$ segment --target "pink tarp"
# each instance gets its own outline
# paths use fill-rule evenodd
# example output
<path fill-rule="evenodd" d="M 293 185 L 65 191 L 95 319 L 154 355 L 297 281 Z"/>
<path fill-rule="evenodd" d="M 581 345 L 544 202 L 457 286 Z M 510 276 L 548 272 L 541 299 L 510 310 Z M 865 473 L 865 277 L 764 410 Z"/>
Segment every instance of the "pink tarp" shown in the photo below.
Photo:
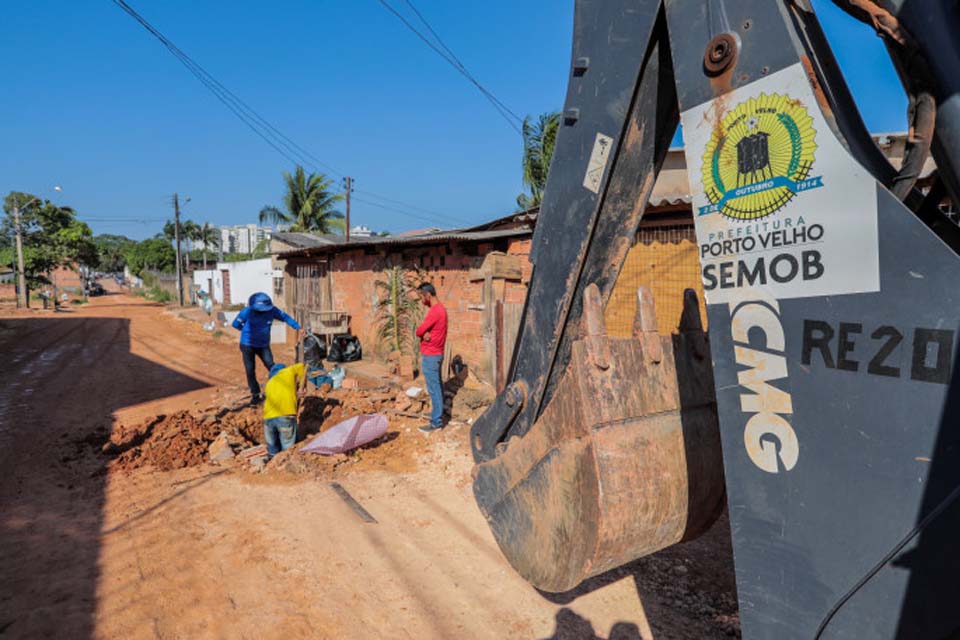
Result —
<path fill-rule="evenodd" d="M 368 443 L 382 436 L 386 433 L 388 425 L 387 417 L 382 414 L 368 414 L 353 417 L 338 424 L 317 436 L 300 450 L 304 452 L 310 452 L 325 455 L 344 453 L 358 447 Z"/>

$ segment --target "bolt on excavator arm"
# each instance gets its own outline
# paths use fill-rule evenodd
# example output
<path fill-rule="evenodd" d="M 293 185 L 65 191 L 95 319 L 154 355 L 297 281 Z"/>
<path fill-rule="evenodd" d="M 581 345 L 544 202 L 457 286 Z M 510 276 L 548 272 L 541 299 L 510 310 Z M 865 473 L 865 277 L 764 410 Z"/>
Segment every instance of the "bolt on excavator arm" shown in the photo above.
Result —
<path fill-rule="evenodd" d="M 957 226 L 940 210 L 960 189 L 960 4 L 946 0 L 853 0 L 836 3 L 875 27 L 886 43 L 910 99 L 910 132 L 903 167 L 892 167 L 866 131 L 810 4 L 804 0 L 577 0 L 568 93 L 531 254 L 533 274 L 507 386 L 471 431 L 475 497 L 508 561 L 531 583 L 545 591 L 564 592 L 590 577 L 704 532 L 728 504 L 744 638 L 947 638 L 960 631 L 956 578 L 960 570 L 960 376 L 956 373 L 960 303 Z M 698 296 L 688 289 L 672 336 L 659 335 L 650 289 L 640 288 L 632 337 L 609 337 L 603 312 L 645 210 L 678 122 L 682 124 L 709 333 L 704 333 Z M 930 151 L 940 169 L 920 182 L 920 169 Z"/>

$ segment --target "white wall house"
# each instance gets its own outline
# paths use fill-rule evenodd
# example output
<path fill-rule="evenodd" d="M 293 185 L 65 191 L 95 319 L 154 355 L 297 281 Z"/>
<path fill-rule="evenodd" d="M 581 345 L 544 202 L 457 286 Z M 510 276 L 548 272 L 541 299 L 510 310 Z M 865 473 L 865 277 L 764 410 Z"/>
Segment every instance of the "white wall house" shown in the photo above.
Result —
<path fill-rule="evenodd" d="M 214 302 L 219 304 L 223 303 L 222 275 L 218 269 L 209 269 L 207 270 L 195 270 L 193 273 L 193 283 L 196 290 L 198 291 L 202 290 L 210 294 Z"/>
<path fill-rule="evenodd" d="M 211 293 L 214 301 L 218 304 L 227 305 L 246 305 L 250 296 L 259 292 L 264 292 L 274 298 L 274 280 L 276 275 L 270 257 L 265 259 L 237 262 L 218 262 L 215 269 L 193 271 L 193 283 L 195 287 Z M 271 343 L 285 343 L 286 335 L 285 324 L 281 322 L 274 322 L 271 329 Z M 224 313 L 228 327 L 238 312 L 234 311 Z"/>
<path fill-rule="evenodd" d="M 216 269 L 193 271 L 193 282 L 196 287 L 212 293 L 213 298 L 216 303 L 228 305 L 246 304 L 251 294 L 262 292 L 274 297 L 274 269 L 270 258 L 256 260 L 216 263 Z"/>

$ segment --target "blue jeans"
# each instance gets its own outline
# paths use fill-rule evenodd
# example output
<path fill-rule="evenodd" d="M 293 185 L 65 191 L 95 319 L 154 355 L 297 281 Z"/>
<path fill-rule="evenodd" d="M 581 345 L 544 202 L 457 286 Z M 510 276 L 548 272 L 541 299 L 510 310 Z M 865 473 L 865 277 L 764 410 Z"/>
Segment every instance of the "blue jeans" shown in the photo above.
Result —
<path fill-rule="evenodd" d="M 259 357 L 268 372 L 274 366 L 274 358 L 270 347 L 255 347 L 247 345 L 241 345 L 240 348 L 243 358 L 247 381 L 251 394 L 255 399 L 260 393 L 261 389 L 256 376 L 256 357 Z"/>
<path fill-rule="evenodd" d="M 443 355 L 431 356 L 424 355 L 422 358 L 422 371 L 429 395 L 431 399 L 431 426 L 436 427 L 441 427 L 443 423 L 444 399 L 441 378 Z"/>
<path fill-rule="evenodd" d="M 290 448 L 296 443 L 297 427 L 296 416 L 281 416 L 274 418 L 268 419 L 264 421 L 264 436 L 267 447 L 268 455 L 272 457 L 282 451 Z"/>

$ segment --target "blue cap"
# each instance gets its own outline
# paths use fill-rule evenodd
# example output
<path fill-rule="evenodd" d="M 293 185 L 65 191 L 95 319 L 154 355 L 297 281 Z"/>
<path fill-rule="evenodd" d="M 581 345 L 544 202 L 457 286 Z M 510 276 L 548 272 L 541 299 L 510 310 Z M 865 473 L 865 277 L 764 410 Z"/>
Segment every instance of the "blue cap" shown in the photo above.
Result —
<path fill-rule="evenodd" d="M 252 308 L 253 310 L 261 312 L 267 312 L 273 310 L 273 305 L 270 296 L 263 292 L 259 292 L 250 296 L 248 302 L 248 306 Z"/>
<path fill-rule="evenodd" d="M 273 365 L 269 372 L 269 378 L 271 378 L 284 368 L 286 368 L 286 364 L 278 363 Z"/>

